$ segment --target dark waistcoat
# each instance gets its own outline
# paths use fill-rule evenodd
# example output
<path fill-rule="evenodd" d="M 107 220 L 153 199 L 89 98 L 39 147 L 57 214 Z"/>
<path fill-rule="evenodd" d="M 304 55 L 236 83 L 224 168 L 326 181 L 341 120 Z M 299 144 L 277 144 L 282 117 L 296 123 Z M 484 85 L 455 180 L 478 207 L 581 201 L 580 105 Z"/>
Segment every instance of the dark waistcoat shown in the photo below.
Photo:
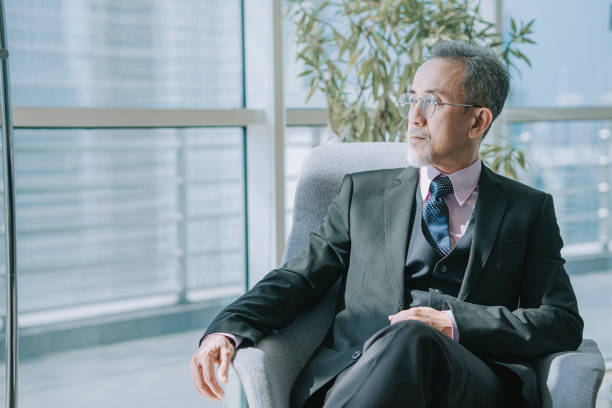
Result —
<path fill-rule="evenodd" d="M 473 234 L 474 216 L 470 221 L 468 228 L 455 247 L 446 257 L 438 255 L 432 243 L 425 224 L 422 220 L 423 208 L 419 187 L 417 186 L 408 234 L 408 246 L 405 270 L 405 306 L 427 306 L 442 310 L 445 300 L 458 294 L 467 265 Z M 368 312 L 369 292 L 365 291 L 368 267 L 364 266 L 361 292 L 356 295 L 362 302 L 352 300 L 361 307 L 361 311 L 356 313 L 346 309 L 344 288 L 340 293 L 335 320 L 325 339 L 308 362 L 295 383 L 292 393 L 292 405 L 301 405 L 297 401 L 305 401 L 309 395 L 359 358 L 363 344 L 371 335 L 389 324 L 387 316 Z"/>
<path fill-rule="evenodd" d="M 441 293 L 456 297 L 459 292 L 469 258 L 473 234 L 473 215 L 466 231 L 449 254 L 444 257 L 435 249 L 435 245 L 423 217 L 423 202 L 419 186 L 417 186 L 415 198 L 414 212 L 408 247 L 405 270 L 406 304 L 412 307 L 419 306 L 429 306 L 441 311 L 445 298 L 439 294 Z"/>

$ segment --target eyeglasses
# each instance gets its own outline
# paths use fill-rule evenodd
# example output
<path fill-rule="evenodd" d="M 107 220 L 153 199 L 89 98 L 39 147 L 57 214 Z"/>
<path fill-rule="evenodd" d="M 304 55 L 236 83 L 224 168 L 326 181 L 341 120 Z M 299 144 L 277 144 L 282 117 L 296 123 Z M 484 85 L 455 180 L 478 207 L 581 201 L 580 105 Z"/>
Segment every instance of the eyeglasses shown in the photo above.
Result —
<path fill-rule="evenodd" d="M 430 118 L 434 115 L 437 105 L 445 105 L 469 107 L 482 107 L 479 105 L 448 103 L 437 101 L 434 95 L 426 92 L 423 96 L 417 98 L 411 94 L 404 94 L 399 97 L 399 112 L 402 117 L 408 118 L 410 112 L 414 106 L 418 105 L 421 115 L 425 118 Z"/>

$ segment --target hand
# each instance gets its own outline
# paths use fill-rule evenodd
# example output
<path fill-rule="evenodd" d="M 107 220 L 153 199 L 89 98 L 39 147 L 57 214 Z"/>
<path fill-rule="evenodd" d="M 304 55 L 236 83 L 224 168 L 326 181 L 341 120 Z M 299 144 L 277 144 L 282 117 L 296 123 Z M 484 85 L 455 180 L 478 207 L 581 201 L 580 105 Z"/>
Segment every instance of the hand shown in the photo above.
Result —
<path fill-rule="evenodd" d="M 228 375 L 229 365 L 234 355 L 235 349 L 234 345 L 225 335 L 211 335 L 204 340 L 192 358 L 191 363 L 191 370 L 196 390 L 207 398 L 221 400 L 224 396 L 223 390 L 217 381 L 214 370 L 214 365 L 218 363 L 218 376 L 225 385 L 228 381 Z"/>
<path fill-rule="evenodd" d="M 417 320 L 427 324 L 451 338 L 452 338 L 452 325 L 450 317 L 445 313 L 429 307 L 414 307 L 401 311 L 388 317 L 391 323 L 392 324 L 407 320 Z"/>

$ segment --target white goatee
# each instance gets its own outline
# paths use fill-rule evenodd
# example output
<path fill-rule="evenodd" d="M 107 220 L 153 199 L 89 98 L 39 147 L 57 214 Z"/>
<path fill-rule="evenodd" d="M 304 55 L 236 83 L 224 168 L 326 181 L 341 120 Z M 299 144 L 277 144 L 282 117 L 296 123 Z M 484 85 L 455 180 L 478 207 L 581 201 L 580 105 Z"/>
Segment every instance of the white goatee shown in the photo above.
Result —
<path fill-rule="evenodd" d="M 407 143 L 408 145 L 406 159 L 409 165 L 418 168 L 425 166 L 431 163 L 432 159 L 431 139 L 425 131 L 417 128 L 408 128 L 408 136 L 419 136 L 425 139 L 419 140 L 409 139 Z M 421 147 L 421 151 L 417 151 L 417 147 L 415 146 L 417 143 L 425 145 Z"/>

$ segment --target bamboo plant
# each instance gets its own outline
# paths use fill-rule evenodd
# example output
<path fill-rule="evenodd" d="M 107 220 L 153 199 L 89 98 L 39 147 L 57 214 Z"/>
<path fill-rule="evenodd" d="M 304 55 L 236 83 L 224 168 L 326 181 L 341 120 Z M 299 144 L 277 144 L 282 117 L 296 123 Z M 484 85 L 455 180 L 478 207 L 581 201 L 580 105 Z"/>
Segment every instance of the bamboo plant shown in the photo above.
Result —
<path fill-rule="evenodd" d="M 287 14 L 295 22 L 298 51 L 297 59 L 303 63 L 304 71 L 299 75 L 310 80 L 310 90 L 307 100 L 318 90 L 325 94 L 329 114 L 328 123 L 333 133 L 342 141 L 404 141 L 408 121 L 400 116 L 397 106 L 398 97 L 405 92 L 418 67 L 423 63 L 435 43 L 442 40 L 451 40 L 472 42 L 497 50 L 500 59 L 513 71 L 520 73 L 517 62 L 521 61 L 530 66 L 530 61 L 518 47 L 534 43 L 531 37 L 534 20 L 524 23 L 510 19 L 510 31 L 500 36 L 495 24 L 481 17 L 480 3 L 470 0 L 327 0 L 321 1 L 287 0 Z M 526 168 L 523 152 L 512 146 L 501 135 L 489 136 L 481 151 L 483 158 L 493 169 L 511 177 L 517 178 L 517 165 Z"/>

